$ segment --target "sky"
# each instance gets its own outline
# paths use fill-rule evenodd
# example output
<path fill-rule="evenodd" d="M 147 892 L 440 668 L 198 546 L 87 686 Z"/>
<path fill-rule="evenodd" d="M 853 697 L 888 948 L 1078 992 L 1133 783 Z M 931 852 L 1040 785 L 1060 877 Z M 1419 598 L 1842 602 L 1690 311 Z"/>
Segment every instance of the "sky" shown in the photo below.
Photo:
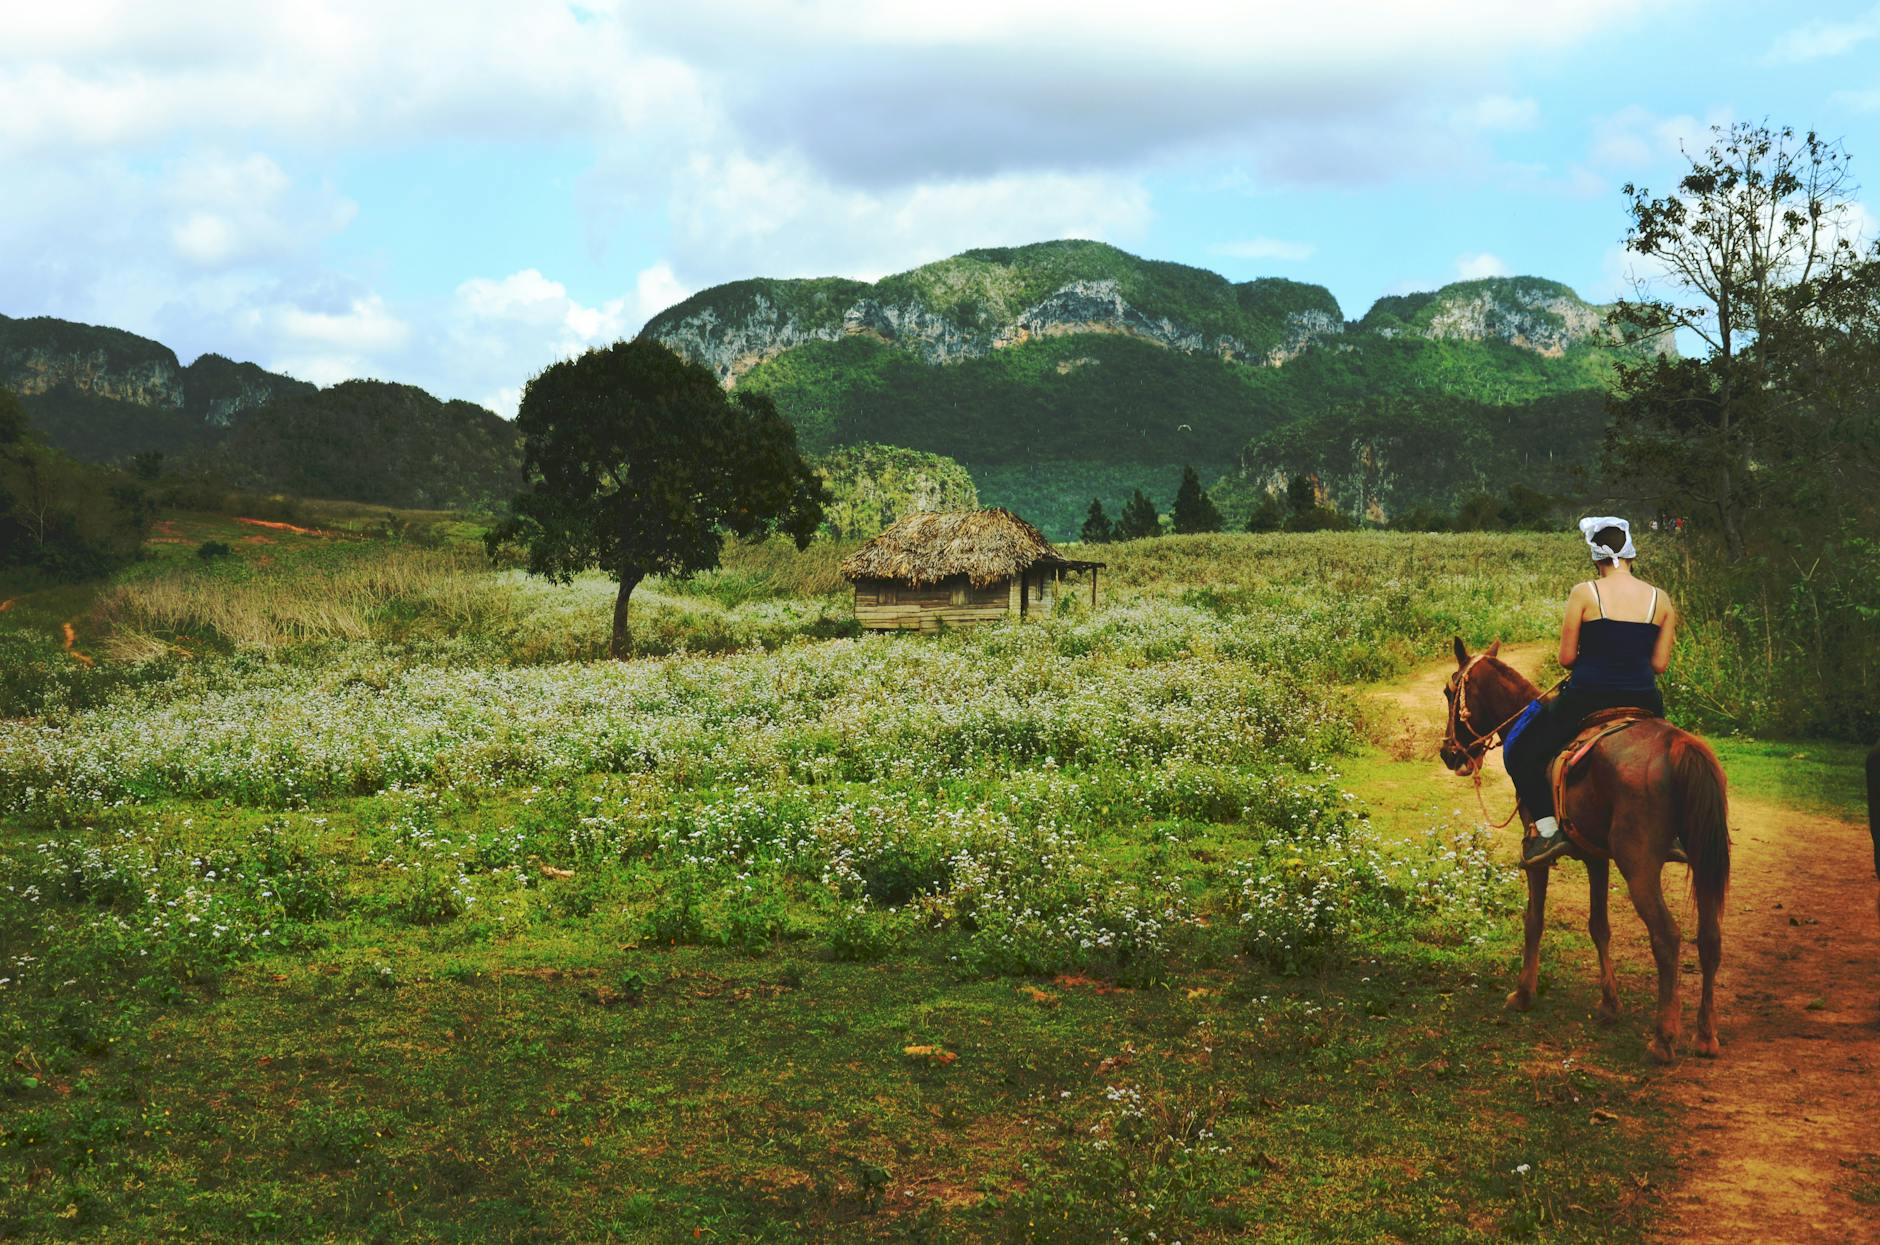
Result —
<path fill-rule="evenodd" d="M 1827 2 L 1793 8 L 1732 0 L 1396 0 L 1076 2 L 481 0 L 59 0 L 0 0 L 0 313 L 106 323 L 164 341 L 185 361 L 212 351 L 325 384 L 356 376 L 402 381 L 511 415 L 526 379 L 557 359 L 634 334 L 650 315 L 700 289 L 751 275 L 880 277 L 971 248 L 1080 236 L 1245 279 L 1275 275 L 1326 285 L 1354 320 L 1378 297 L 1488 274 L 1532 274 L 1564 281 L 1597 302 L 1628 292 L 1623 185 L 1668 187 L 1713 124 L 1767 120 L 1843 140 L 1858 178 L 1879 185 L 1880 4 Z"/>

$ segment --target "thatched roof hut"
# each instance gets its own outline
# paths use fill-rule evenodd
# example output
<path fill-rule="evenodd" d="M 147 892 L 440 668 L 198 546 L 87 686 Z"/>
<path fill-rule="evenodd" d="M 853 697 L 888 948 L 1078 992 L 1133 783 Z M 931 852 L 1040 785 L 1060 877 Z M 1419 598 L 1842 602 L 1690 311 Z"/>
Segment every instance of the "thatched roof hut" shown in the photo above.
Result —
<path fill-rule="evenodd" d="M 904 516 L 843 561 L 841 572 L 856 585 L 856 616 L 864 627 L 875 629 L 936 629 L 942 624 L 963 625 L 992 620 L 1014 613 L 1024 617 L 1034 605 L 1048 604 L 1057 586 L 1070 572 L 1090 572 L 1092 602 L 1096 593 L 1096 572 L 1105 564 L 1064 558 L 1037 528 L 1005 509 L 956 512 L 923 512 Z"/>

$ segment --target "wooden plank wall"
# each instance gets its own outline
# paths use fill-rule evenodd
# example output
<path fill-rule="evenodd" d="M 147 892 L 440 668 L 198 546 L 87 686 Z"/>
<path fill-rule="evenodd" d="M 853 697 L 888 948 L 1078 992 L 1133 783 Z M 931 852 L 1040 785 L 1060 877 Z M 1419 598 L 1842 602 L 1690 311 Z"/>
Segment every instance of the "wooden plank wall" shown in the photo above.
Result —
<path fill-rule="evenodd" d="M 1016 607 L 1016 581 L 999 581 L 981 588 L 972 587 L 963 576 L 916 588 L 879 579 L 856 581 L 855 616 L 864 629 L 904 629 L 937 630 L 942 623 L 951 627 L 998 621 Z"/>

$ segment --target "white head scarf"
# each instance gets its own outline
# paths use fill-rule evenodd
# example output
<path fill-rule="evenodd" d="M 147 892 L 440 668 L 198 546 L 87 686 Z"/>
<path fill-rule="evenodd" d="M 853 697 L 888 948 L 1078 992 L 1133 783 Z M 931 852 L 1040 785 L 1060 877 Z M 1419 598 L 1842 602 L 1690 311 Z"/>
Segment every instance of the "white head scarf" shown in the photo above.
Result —
<path fill-rule="evenodd" d="M 1592 560 L 1596 562 L 1615 559 L 1632 559 L 1636 557 L 1636 550 L 1631 536 L 1630 525 L 1625 519 L 1616 517 L 1587 517 L 1580 520 L 1579 527 L 1591 553 Z M 1596 542 L 1596 534 L 1608 528 L 1618 528 L 1624 536 L 1622 547 L 1616 550 Z"/>

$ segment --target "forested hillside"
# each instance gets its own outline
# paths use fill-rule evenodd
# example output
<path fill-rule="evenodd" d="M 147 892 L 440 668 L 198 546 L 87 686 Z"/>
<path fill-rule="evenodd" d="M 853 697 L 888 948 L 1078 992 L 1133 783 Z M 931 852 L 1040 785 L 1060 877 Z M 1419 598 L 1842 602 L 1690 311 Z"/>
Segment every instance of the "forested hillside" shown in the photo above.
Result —
<path fill-rule="evenodd" d="M 1202 269 L 1145 260 L 1097 243 L 1056 242 L 970 252 L 876 282 L 754 280 L 706 291 L 654 318 L 643 333 L 713 367 L 725 382 L 772 395 L 813 452 L 861 442 L 900 445 L 949 456 L 967 467 L 984 502 L 1016 508 L 1057 536 L 1073 532 L 1093 495 L 1118 503 L 1137 487 L 1166 503 L 1184 464 L 1223 484 L 1222 499 L 1244 515 L 1252 493 L 1296 470 L 1319 475 L 1326 495 L 1353 518 L 1381 521 L 1413 507 L 1445 507 L 1512 472 L 1544 491 L 1570 491 L 1584 450 L 1604 429 L 1599 400 L 1622 352 L 1601 308 L 1561 284 L 1534 278 L 1494 278 L 1384 299 L 1352 324 L 1324 288 L 1272 279 L 1235 284 Z"/>

